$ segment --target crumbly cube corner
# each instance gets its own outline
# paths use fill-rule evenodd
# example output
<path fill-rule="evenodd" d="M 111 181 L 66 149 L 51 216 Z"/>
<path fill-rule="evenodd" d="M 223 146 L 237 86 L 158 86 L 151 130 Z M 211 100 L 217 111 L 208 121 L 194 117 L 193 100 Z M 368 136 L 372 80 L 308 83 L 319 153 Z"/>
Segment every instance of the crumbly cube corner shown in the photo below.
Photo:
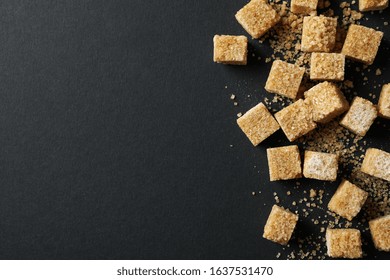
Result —
<path fill-rule="evenodd" d="M 332 229 L 328 228 L 326 232 L 327 253 L 330 257 L 335 258 L 345 258 L 354 259 L 362 257 L 361 238 L 361 234 L 359 230 L 355 229 Z"/>
<path fill-rule="evenodd" d="M 378 105 L 378 115 L 384 118 L 390 119 L 390 83 L 383 85 L 379 100 Z"/>
<path fill-rule="evenodd" d="M 366 150 L 364 159 L 361 167 L 361 171 L 372 176 L 380 178 L 385 180 L 390 181 L 390 153 L 384 151 L 379 149 L 374 148 L 370 148 Z"/>
<path fill-rule="evenodd" d="M 282 95 L 292 99 L 296 99 L 299 88 L 305 71 L 306 70 L 302 67 L 279 60 L 275 60 L 272 65 L 268 78 L 266 82 L 265 89 L 269 92 Z"/>
<path fill-rule="evenodd" d="M 236 120 L 238 125 L 246 135 L 255 147 L 275 132 L 280 128 L 279 124 L 277 122 L 271 114 L 263 103 L 259 103 L 259 104 L 252 108 L 248 111 L 241 117 Z"/>
<path fill-rule="evenodd" d="M 313 109 L 309 102 L 301 99 L 284 108 L 280 111 L 275 114 L 275 117 L 289 141 L 291 142 L 308 133 L 316 128 L 317 124 L 313 120 Z"/>
<path fill-rule="evenodd" d="M 291 11 L 296 14 L 307 14 L 307 15 L 311 14 L 316 11 L 318 3 L 318 0 L 291 0 Z"/>
<path fill-rule="evenodd" d="M 360 211 L 366 200 L 369 194 L 355 185 L 346 180 L 343 180 L 328 204 L 328 208 L 332 211 L 341 216 L 351 221 Z"/>
<path fill-rule="evenodd" d="M 336 38 L 337 18 L 326 17 L 321 15 L 322 16 L 310 16 L 304 17 L 303 24 L 302 38 L 301 45 L 301 50 L 305 52 L 331 52 L 335 46 Z"/>
<path fill-rule="evenodd" d="M 355 97 L 352 102 L 350 107 L 348 111 L 341 121 L 340 124 L 354 133 L 363 137 L 368 131 L 377 116 L 377 110 L 375 105 L 370 101 L 360 97 Z"/>
<path fill-rule="evenodd" d="M 348 30 L 347 34 L 341 53 L 345 55 L 347 58 L 361 62 L 365 64 L 371 65 L 373 63 L 379 48 L 379 46 L 383 37 L 383 32 L 374 29 L 359 25 L 351 24 Z"/>
<path fill-rule="evenodd" d="M 335 181 L 337 177 L 338 163 L 338 156 L 335 154 L 326 153 L 310 151 L 305 151 L 303 173 L 304 177 L 313 179 L 329 181 Z"/>
<path fill-rule="evenodd" d="M 293 145 L 291 146 L 287 146 L 272 148 L 267 148 L 267 154 L 269 169 L 270 181 L 284 180 L 293 179 L 297 179 L 302 177 L 301 161 L 298 146 Z"/>
<path fill-rule="evenodd" d="M 312 53 L 311 57 L 310 76 L 310 80 L 318 80 L 339 81 L 344 81 L 345 63 L 345 55 L 337 53 Z"/>
<path fill-rule="evenodd" d="M 372 238 L 375 246 L 378 250 L 390 252 L 390 215 L 386 215 L 375 219 L 370 221 L 369 222 L 369 226 Z"/>
<path fill-rule="evenodd" d="M 271 241 L 278 243 L 282 245 L 286 245 L 289 241 L 291 237 L 298 220 L 298 215 L 292 213 L 288 210 L 286 210 L 281 207 L 274 205 L 268 218 L 266 224 L 264 228 L 264 232 L 263 237 Z"/>
<path fill-rule="evenodd" d="M 247 48 L 248 42 L 247 37 L 243 36 L 219 35 L 215 35 L 213 39 L 214 45 L 214 62 L 226 64 L 241 65 L 247 65 Z"/>
<path fill-rule="evenodd" d="M 251 0 L 250 2 L 237 12 L 235 16 L 237 20 L 242 26 L 252 37 L 254 39 L 260 38 L 263 35 L 272 27 L 279 22 L 280 18 L 279 14 L 268 4 L 266 0 Z"/>
<path fill-rule="evenodd" d="M 349 109 L 349 105 L 346 99 L 339 88 L 333 83 L 329 82 L 323 82 L 316 85 L 304 93 L 306 99 L 310 104 L 313 109 L 313 121 L 321 123 L 326 123 L 330 121 L 341 114 Z"/>
<path fill-rule="evenodd" d="M 388 7 L 389 1 L 390 0 L 359 0 L 359 10 L 363 12 L 370 11 L 378 10 L 382 10 Z"/>

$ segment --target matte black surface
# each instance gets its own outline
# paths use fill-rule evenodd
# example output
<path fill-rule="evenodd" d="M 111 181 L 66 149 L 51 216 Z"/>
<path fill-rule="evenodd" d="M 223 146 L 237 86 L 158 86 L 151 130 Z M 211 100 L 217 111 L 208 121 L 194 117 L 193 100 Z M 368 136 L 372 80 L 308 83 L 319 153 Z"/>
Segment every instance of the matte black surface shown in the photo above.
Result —
<path fill-rule="evenodd" d="M 250 259 L 273 258 L 282 247 L 261 238 L 262 230 L 272 204 L 274 191 L 285 193 L 293 183 L 269 183 L 265 150 L 279 139 L 288 142 L 280 131 L 258 148 L 252 147 L 235 123 L 237 113 L 246 111 L 268 95 L 263 88 L 271 64 L 251 59 L 247 67 L 218 66 L 212 62 L 212 38 L 214 34 L 246 34 L 234 19 L 234 15 L 247 1 L 207 1 L 71 0 L 63 1 L 41 0 L 3 0 L 0 6 L 0 259 Z M 376 79 L 377 83 L 389 82 L 389 52 L 390 28 L 384 26 L 381 19 L 379 28 L 387 32 L 376 63 L 384 73 Z M 381 119 L 379 125 L 371 129 L 366 138 L 375 146 L 390 151 L 388 133 L 382 126 L 385 120 Z M 270 48 L 251 40 L 251 51 L 264 57 Z M 366 96 L 372 91 L 379 96 L 379 89 L 373 89 L 372 79 L 366 87 L 357 83 L 359 95 Z M 390 8 L 382 14 L 368 14 L 370 18 L 389 18 Z M 234 92 L 241 104 L 237 109 L 228 97 Z M 390 256 L 372 251 L 371 257 L 386 258 Z M 307 190 L 319 183 L 311 181 L 301 189 Z M 251 193 L 260 189 L 263 195 L 253 197 Z M 338 184 L 328 184 L 334 189 Z"/>

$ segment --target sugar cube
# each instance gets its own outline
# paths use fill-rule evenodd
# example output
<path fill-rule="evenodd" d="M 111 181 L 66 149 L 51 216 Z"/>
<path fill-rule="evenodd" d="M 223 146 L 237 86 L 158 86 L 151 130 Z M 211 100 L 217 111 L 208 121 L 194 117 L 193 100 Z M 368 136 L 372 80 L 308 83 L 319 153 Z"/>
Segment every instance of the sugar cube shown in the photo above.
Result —
<path fill-rule="evenodd" d="M 369 222 L 369 226 L 372 238 L 375 246 L 378 250 L 390 252 L 390 215 L 386 215 L 375 219 L 370 221 Z"/>
<path fill-rule="evenodd" d="M 345 80 L 344 79 L 345 56 L 343 54 L 335 53 L 312 53 L 311 58 L 310 79 L 315 80 L 341 81 Z"/>
<path fill-rule="evenodd" d="M 330 82 L 323 82 L 311 88 L 304 93 L 306 100 L 310 103 L 313 110 L 313 121 L 321 123 L 326 123 L 345 112 L 349 107 L 348 103 L 341 91 L 336 85 Z"/>
<path fill-rule="evenodd" d="M 345 218 L 351 221 L 360 211 L 368 196 L 368 193 L 355 185 L 346 180 L 343 180 L 328 204 L 328 208 L 332 211 Z"/>
<path fill-rule="evenodd" d="M 378 115 L 384 118 L 390 119 L 390 83 L 383 85 L 379 100 L 378 105 Z"/>
<path fill-rule="evenodd" d="M 246 135 L 255 147 L 256 146 L 275 132 L 280 128 L 279 125 L 263 103 L 260 103 L 254 107 L 247 112 L 241 117 L 237 119 L 237 123 L 242 130 Z"/>
<path fill-rule="evenodd" d="M 286 245 L 289 241 L 291 237 L 298 220 L 298 215 L 292 213 L 288 210 L 286 210 L 281 207 L 274 205 L 268 218 L 266 224 L 264 228 L 264 232 L 263 237 L 271 241 L 278 243 L 282 245 Z"/>
<path fill-rule="evenodd" d="M 318 2 L 318 0 L 291 0 L 291 11 L 296 14 L 310 14 L 315 13 L 317 8 Z"/>
<path fill-rule="evenodd" d="M 390 0 L 359 0 L 359 10 L 363 12 L 370 11 L 378 10 L 382 10 L 388 7 L 389 1 Z"/>
<path fill-rule="evenodd" d="M 361 167 L 361 171 L 365 173 L 385 180 L 390 181 L 390 153 L 384 151 L 379 149 L 374 148 L 370 148 L 366 150 L 364 159 Z"/>
<path fill-rule="evenodd" d="M 283 180 L 302 178 L 301 161 L 298 146 L 292 145 L 293 146 L 288 146 L 272 148 L 267 148 L 267 154 L 269 169 L 270 181 Z"/>
<path fill-rule="evenodd" d="M 303 173 L 304 177 L 313 179 L 331 181 L 335 181 L 337 177 L 338 163 L 338 156 L 335 154 L 326 153 L 310 151 L 305 151 Z"/>
<path fill-rule="evenodd" d="M 377 110 L 373 103 L 368 100 L 364 99 L 360 97 L 355 97 L 353 100 L 349 109 L 345 116 L 341 120 L 340 124 L 354 133 L 361 136 L 365 135 L 373 123 L 377 115 Z"/>
<path fill-rule="evenodd" d="M 275 117 L 288 139 L 291 142 L 295 140 L 313 130 L 317 127 L 316 123 L 313 120 L 313 109 L 308 101 L 306 101 L 301 99 L 284 108 L 280 111 L 275 114 Z"/>
<path fill-rule="evenodd" d="M 251 0 L 250 2 L 237 12 L 235 16 L 237 20 L 242 26 L 254 39 L 259 38 L 263 35 L 280 20 L 279 14 L 268 4 L 266 0 Z"/>
<path fill-rule="evenodd" d="M 330 257 L 335 258 L 348 258 L 353 259 L 362 257 L 361 238 L 361 234 L 359 230 L 355 229 L 332 229 L 328 228 L 326 232 L 326 236 L 327 252 Z"/>
<path fill-rule="evenodd" d="M 241 65 L 247 65 L 247 46 L 248 42 L 246 36 L 218 35 L 215 35 L 213 39 L 214 45 L 214 62 L 226 64 Z"/>
<path fill-rule="evenodd" d="M 336 40 L 336 35 L 337 19 L 335 18 L 327 17 L 320 15 L 322 16 L 310 16 L 304 17 L 303 24 L 302 38 L 301 45 L 301 50 L 305 52 L 331 52 L 335 46 Z"/>
<path fill-rule="evenodd" d="M 383 37 L 383 32 L 374 29 L 359 25 L 351 24 L 348 30 L 347 34 L 341 53 L 345 55 L 347 58 L 361 62 L 370 65 L 373 63 L 379 48 L 379 46 Z"/>
<path fill-rule="evenodd" d="M 306 70 L 302 67 L 279 60 L 275 60 L 272 65 L 268 78 L 266 82 L 265 89 L 269 92 L 282 95 L 295 100 L 305 71 Z"/>

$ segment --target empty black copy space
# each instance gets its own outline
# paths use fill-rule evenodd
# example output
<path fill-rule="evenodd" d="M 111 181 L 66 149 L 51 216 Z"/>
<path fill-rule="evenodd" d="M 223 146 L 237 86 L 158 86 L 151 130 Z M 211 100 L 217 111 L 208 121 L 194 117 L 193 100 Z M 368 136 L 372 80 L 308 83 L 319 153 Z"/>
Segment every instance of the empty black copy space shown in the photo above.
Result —
<path fill-rule="evenodd" d="M 63 1 L 41 0 L 3 0 L 0 7 L 0 259 L 273 259 L 283 248 L 261 237 L 264 224 L 273 203 L 273 192 L 285 193 L 293 183 L 269 184 L 265 150 L 279 138 L 288 143 L 281 132 L 258 148 L 253 147 L 236 125 L 236 114 L 247 110 L 268 96 L 263 87 L 271 64 L 251 58 L 247 67 L 234 67 L 214 64 L 212 60 L 212 38 L 214 34 L 247 34 L 234 19 L 234 15 L 247 1 L 185 1 L 71 0 Z M 367 138 L 374 146 L 389 150 L 388 131 L 383 129 L 384 120 L 380 120 L 381 125 L 371 130 Z M 378 82 L 389 81 L 389 58 L 383 48 L 376 60 L 383 73 Z M 266 44 L 262 47 L 256 40 L 250 40 L 250 51 L 265 58 L 270 51 Z M 234 107 L 229 97 L 234 92 L 240 99 L 239 107 Z M 379 26 L 386 32 L 384 46 L 389 47 L 389 26 Z M 368 258 L 385 258 L 389 256 L 372 250 Z M 362 85 L 358 95 L 368 96 L 371 87 Z M 263 194 L 252 197 L 251 192 L 260 190 Z M 335 190 L 337 183 L 328 185 Z M 389 8 L 382 15 L 389 16 Z"/>

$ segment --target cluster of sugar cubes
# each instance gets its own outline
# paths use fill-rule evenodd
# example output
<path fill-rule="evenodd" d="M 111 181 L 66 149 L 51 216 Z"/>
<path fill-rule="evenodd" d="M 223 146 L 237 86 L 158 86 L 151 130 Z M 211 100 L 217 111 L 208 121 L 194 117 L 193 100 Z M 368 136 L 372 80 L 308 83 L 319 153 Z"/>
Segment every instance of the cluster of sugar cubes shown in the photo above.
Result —
<path fill-rule="evenodd" d="M 332 82 L 344 81 L 345 58 L 370 65 L 374 62 L 384 33 L 361 25 L 350 24 L 341 53 L 332 53 L 336 43 L 337 19 L 317 14 L 318 0 L 291 0 L 291 9 L 293 13 L 306 15 L 303 20 L 301 51 L 311 53 L 310 79 L 321 82 L 304 92 L 304 99 L 298 99 L 298 94 L 306 68 L 280 60 L 274 60 L 265 85 L 265 90 L 271 93 L 281 95 L 296 101 L 278 112 L 273 116 L 264 104 L 260 103 L 248 111 L 236 121 L 238 125 L 253 145 L 257 146 L 281 127 L 288 140 L 292 142 L 315 129 L 318 123 L 326 123 L 343 114 L 340 124 L 357 135 L 363 136 L 367 133 L 377 116 L 390 119 L 390 83 L 383 86 L 377 107 L 368 100 L 356 96 L 350 105 L 338 86 Z M 290 146 L 268 148 L 267 153 L 270 181 L 297 179 L 303 177 L 319 180 L 332 181 L 337 180 L 338 156 L 334 154 L 305 150 L 302 164 L 298 145 Z M 267 0 L 252 0 L 235 14 L 237 20 L 252 38 L 259 38 L 279 22 L 281 18 Z M 329 202 L 328 209 L 350 221 L 359 213 L 369 194 L 350 182 L 344 179 Z M 356 229 L 335 229 L 327 228 L 326 239 L 329 256 L 337 258 L 362 258 L 361 237 L 360 231 Z M 247 65 L 248 41 L 246 36 L 214 35 L 214 61 L 218 63 L 241 65 Z M 298 215 L 274 204 L 265 226 L 263 237 L 277 243 L 284 245 L 288 243 L 298 221 Z M 362 172 L 385 180 L 390 181 L 390 154 L 380 149 L 370 148 L 366 152 L 361 168 Z M 369 226 L 375 247 L 379 250 L 390 251 L 390 214 L 370 221 Z M 388 0 L 359 0 L 359 9 L 364 12 L 388 8 Z"/>

